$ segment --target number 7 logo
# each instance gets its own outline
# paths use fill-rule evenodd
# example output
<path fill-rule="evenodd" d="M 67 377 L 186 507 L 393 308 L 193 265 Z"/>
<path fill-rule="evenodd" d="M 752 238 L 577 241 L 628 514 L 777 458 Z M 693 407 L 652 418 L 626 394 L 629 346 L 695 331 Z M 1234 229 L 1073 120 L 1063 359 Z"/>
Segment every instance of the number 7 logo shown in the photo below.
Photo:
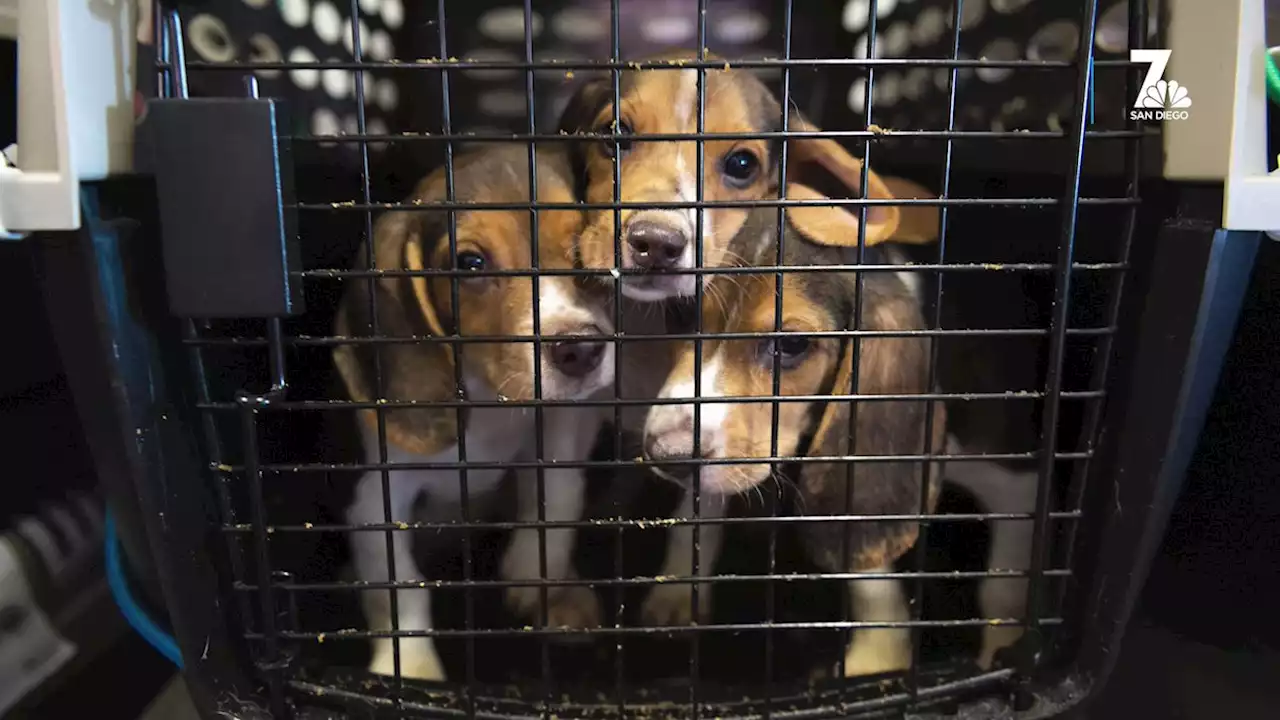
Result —
<path fill-rule="evenodd" d="M 1130 51 L 1130 61 L 1137 63 L 1149 63 L 1149 67 L 1137 96 L 1133 104 L 1133 108 L 1156 109 L 1184 108 L 1190 107 L 1192 103 L 1186 88 L 1173 81 L 1166 82 L 1163 78 L 1172 51 L 1167 49 L 1136 49 Z"/>

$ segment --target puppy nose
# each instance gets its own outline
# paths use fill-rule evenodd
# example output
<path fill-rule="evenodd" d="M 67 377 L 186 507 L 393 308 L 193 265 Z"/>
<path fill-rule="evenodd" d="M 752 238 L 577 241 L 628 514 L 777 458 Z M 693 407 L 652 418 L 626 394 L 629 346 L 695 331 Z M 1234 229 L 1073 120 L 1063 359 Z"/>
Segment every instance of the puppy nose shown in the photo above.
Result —
<path fill-rule="evenodd" d="M 547 344 L 545 351 L 548 359 L 554 367 L 566 376 L 577 378 L 585 376 L 598 367 L 604 354 L 605 342 L 590 340 L 566 340 Z"/>
<path fill-rule="evenodd" d="M 692 412 L 682 412 L 678 414 L 670 413 L 647 429 L 644 440 L 644 450 L 646 457 L 652 460 L 682 460 L 691 459 L 694 455 L 694 441 Z M 704 419 L 700 430 L 701 440 L 698 444 L 698 455 L 704 457 L 715 456 L 718 451 L 715 434 Z"/>
<path fill-rule="evenodd" d="M 666 270 L 676 266 L 688 243 L 688 239 L 684 233 L 671 226 L 654 222 L 638 221 L 630 225 L 627 236 L 627 241 L 630 246 L 632 258 L 637 267 L 648 270 Z"/>
<path fill-rule="evenodd" d="M 677 432 L 662 434 L 648 434 L 645 438 L 644 448 L 645 456 L 651 460 L 683 460 L 692 458 L 692 434 L 688 432 Z"/>

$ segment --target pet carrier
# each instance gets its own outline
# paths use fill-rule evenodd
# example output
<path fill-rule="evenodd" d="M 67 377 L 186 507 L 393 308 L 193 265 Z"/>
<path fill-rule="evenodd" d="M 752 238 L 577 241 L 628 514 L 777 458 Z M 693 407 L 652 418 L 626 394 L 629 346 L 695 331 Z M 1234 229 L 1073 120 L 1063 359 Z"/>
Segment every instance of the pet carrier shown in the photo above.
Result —
<path fill-rule="evenodd" d="M 412 3 L 395 0 L 195 0 L 140 5 L 136 168 L 148 177 L 80 186 L 82 229 L 47 240 L 45 283 L 70 293 L 56 313 L 68 372 L 125 535 L 150 542 L 132 561 L 152 566 L 191 693 L 205 717 L 773 718 L 1054 716 L 1088 697 L 1104 683 L 1197 432 L 1261 232 L 1280 223 L 1261 207 L 1276 191 L 1264 165 L 1260 1 L 1227 2 L 1210 22 L 1225 59 L 1211 64 L 1184 34 L 1202 19 L 1185 2 L 885 0 L 809 3 L 734 0 Z M 1183 122 L 1226 136 L 1218 156 L 1174 147 Z M 1227 180 L 1227 195 L 1189 190 L 1162 177 Z M 634 396 L 626 376 L 658 371 L 656 386 Z M 1236 93 L 1216 109 L 1200 99 L 1226 86 Z"/>

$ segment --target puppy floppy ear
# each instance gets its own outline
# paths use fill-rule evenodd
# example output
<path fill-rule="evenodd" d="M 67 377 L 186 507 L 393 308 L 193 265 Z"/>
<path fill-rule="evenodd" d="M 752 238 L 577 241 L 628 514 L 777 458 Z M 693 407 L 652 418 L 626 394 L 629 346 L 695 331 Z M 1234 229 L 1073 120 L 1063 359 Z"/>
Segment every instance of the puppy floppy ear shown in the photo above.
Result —
<path fill-rule="evenodd" d="M 812 242 L 829 247 L 857 247 L 859 222 L 858 216 L 844 207 L 832 206 L 796 206 L 788 209 L 787 216 L 792 225 Z M 920 205 L 900 208 L 898 227 L 889 235 L 885 235 L 869 225 L 865 238 L 866 245 L 870 246 L 889 241 L 912 244 L 928 244 L 937 240 L 939 217 L 938 207 Z M 929 197 L 929 193 L 919 186 L 899 178 L 885 177 L 886 186 L 902 193 L 895 192 L 894 197 L 915 199 Z M 798 183 L 789 183 L 787 191 L 788 199 L 823 201 L 829 199 L 808 186 Z"/>
<path fill-rule="evenodd" d="M 938 237 L 940 218 L 939 206 L 933 205 L 905 205 L 900 207 L 900 221 L 892 239 L 896 242 L 919 244 L 927 244 L 935 242 Z M 920 199 L 933 198 L 937 195 L 922 186 L 907 179 L 882 175 L 881 179 L 891 196 L 897 199 Z"/>
<path fill-rule="evenodd" d="M 918 514 L 921 510 L 922 475 L 919 461 L 893 462 L 807 463 L 802 466 L 799 485 L 806 511 L 825 514 L 894 515 Z M 859 455 L 909 455 L 923 453 L 927 401 L 872 401 L 859 404 L 854 427 L 855 443 L 850 443 L 850 400 L 830 400 L 823 409 L 808 452 L 809 457 Z M 912 547 L 918 537 L 918 522 L 895 520 L 840 523 L 804 523 L 801 531 L 812 560 L 832 571 L 863 571 L 887 566 Z M 906 394 L 927 392 L 928 339 L 908 337 L 894 338 L 867 338 L 861 344 L 858 392 L 865 394 Z M 863 327 L 875 330 L 906 330 L 924 326 L 919 310 L 911 298 L 894 284 L 869 277 L 864 284 Z M 853 339 L 849 339 L 843 348 L 832 392 L 835 396 L 850 394 L 853 368 Z M 935 401 L 932 450 L 940 453 L 945 435 L 945 408 Z M 934 508 L 941 474 L 936 466 L 929 472 L 926 512 Z M 850 567 L 843 567 L 843 542 L 847 536 Z M 847 495 L 849 481 L 853 483 L 851 495 Z"/>
<path fill-rule="evenodd" d="M 831 247 L 857 247 L 859 238 L 859 218 L 842 207 L 834 206 L 796 206 L 788 208 L 786 216 L 791 225 L 809 240 L 820 245 Z M 830 199 L 810 187 L 797 183 L 788 183 L 787 192 L 788 199 L 822 201 Z M 866 245 L 871 246 L 888 238 L 877 237 L 868 229 L 865 238 Z"/>
<path fill-rule="evenodd" d="M 383 397 L 391 401 L 438 402 L 455 398 L 452 348 L 434 341 L 406 343 L 369 343 L 337 345 L 332 354 L 349 398 L 359 402 L 378 402 L 374 378 L 381 373 Z M 372 287 L 377 308 L 377 336 L 385 338 L 440 337 L 445 334 L 424 277 L 381 277 L 374 279 L 349 281 L 338 309 L 334 331 L 338 337 L 363 338 L 374 337 L 374 325 L 370 311 L 369 283 Z M 415 454 L 430 456 L 456 444 L 459 430 L 454 408 L 393 408 L 384 411 L 387 445 Z M 375 226 L 373 241 L 376 268 L 383 270 L 423 270 L 423 219 L 419 213 L 398 212 L 382 216 Z M 360 420 L 372 429 L 377 427 L 377 415 L 374 409 L 359 409 Z M 363 259 L 356 266 L 368 269 Z M 363 244 L 360 257 L 366 257 Z"/>
<path fill-rule="evenodd" d="M 599 114 L 607 105 L 611 97 L 611 87 L 604 79 L 595 79 L 584 82 L 572 96 L 562 113 L 558 125 L 558 131 L 569 134 L 591 131 Z"/>
<path fill-rule="evenodd" d="M 408 278 L 410 287 L 417 309 L 421 314 L 431 335 L 442 338 L 446 333 L 428 286 L 428 278 L 424 275 L 416 275 Z M 420 232 L 412 230 L 405 235 L 403 246 L 403 267 L 409 271 L 422 272 L 426 270 L 425 252 Z M 449 347 L 450 364 L 453 362 L 452 346 Z"/>
<path fill-rule="evenodd" d="M 611 86 L 602 79 L 597 79 L 584 82 L 571 97 L 561 115 L 558 125 L 559 132 L 571 135 L 593 131 L 597 117 L 612 98 Z M 572 176 L 575 196 L 580 199 L 585 198 L 588 180 L 586 174 L 587 142 L 583 140 L 573 140 L 568 143 L 567 159 Z"/>
<path fill-rule="evenodd" d="M 793 180 L 797 180 L 802 169 L 810 163 L 816 163 L 857 194 L 861 194 L 863 162 L 853 156 L 834 140 L 828 138 L 790 139 L 791 159 L 788 165 L 788 198 L 792 197 Z M 889 239 L 896 231 L 900 222 L 900 208 L 889 205 L 867 206 L 866 244 L 871 245 Z M 894 197 L 882 178 L 876 172 L 868 170 L 866 198 L 885 200 Z M 820 130 L 799 112 L 792 110 L 789 122 L 790 130 L 800 132 L 816 132 Z M 856 214 L 842 208 L 814 208 L 815 211 L 832 211 L 853 215 L 856 229 Z M 851 243 L 857 245 L 856 234 Z"/>

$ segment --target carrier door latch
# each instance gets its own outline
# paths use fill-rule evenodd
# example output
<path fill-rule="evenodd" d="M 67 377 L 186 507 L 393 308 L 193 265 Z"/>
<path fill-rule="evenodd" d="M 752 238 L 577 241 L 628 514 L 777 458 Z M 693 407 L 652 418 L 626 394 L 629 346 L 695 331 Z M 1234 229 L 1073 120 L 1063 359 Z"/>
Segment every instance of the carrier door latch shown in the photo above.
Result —
<path fill-rule="evenodd" d="M 292 166 L 287 138 L 281 138 L 280 127 L 288 127 L 282 105 L 274 99 L 233 98 L 157 99 L 149 102 L 148 113 L 159 207 L 165 269 L 171 312 L 179 316 L 206 318 L 282 317 L 300 314 L 304 311 L 299 270 Z"/>

